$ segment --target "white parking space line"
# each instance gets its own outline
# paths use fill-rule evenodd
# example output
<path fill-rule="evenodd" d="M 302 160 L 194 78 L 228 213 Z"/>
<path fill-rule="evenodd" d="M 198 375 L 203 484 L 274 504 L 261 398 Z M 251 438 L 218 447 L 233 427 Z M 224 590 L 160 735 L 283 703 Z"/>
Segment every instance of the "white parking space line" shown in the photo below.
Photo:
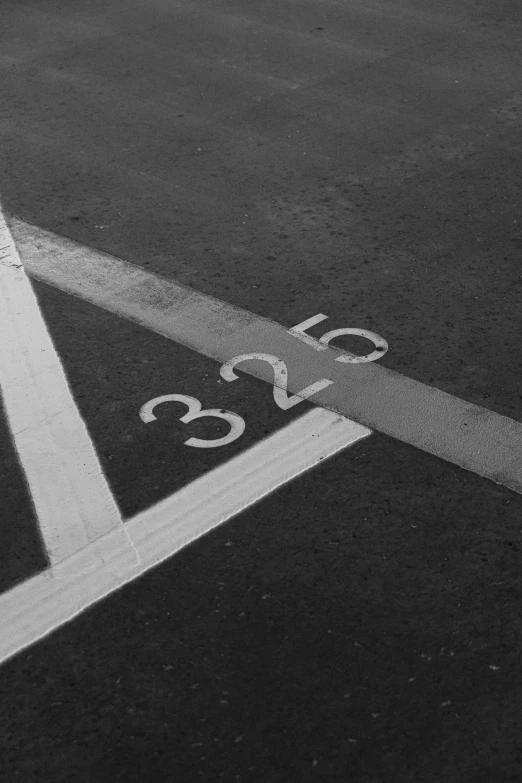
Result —
<path fill-rule="evenodd" d="M 51 564 L 59 563 L 78 550 L 112 530 L 122 526 L 122 518 L 106 481 L 84 423 L 77 409 L 60 362 L 50 338 L 30 283 L 23 269 L 9 230 L 0 210 L 0 384 L 5 408 L 16 448 L 29 485 L 41 532 Z"/>
<path fill-rule="evenodd" d="M 198 479 L 163 501 L 127 521 L 124 526 L 113 530 L 62 562 L 0 596 L 0 613 L 2 632 L 0 636 L 0 663 L 73 618 L 88 607 L 142 574 L 211 530 L 225 522 L 282 485 L 371 433 L 369 429 L 322 408 L 315 408 L 251 448 Z"/>
<path fill-rule="evenodd" d="M 347 353 L 330 347 L 325 350 L 319 342 L 294 334 L 318 318 L 313 317 L 293 330 L 205 295 L 126 262 L 18 220 L 13 219 L 12 226 L 21 255 L 29 273 L 36 278 L 134 321 L 224 364 L 241 355 L 266 354 L 288 367 L 288 392 L 297 393 L 323 378 L 332 382 L 313 395 L 315 403 L 412 445 L 522 493 L 522 423 L 475 405 L 374 363 L 346 363 Z M 274 384 L 273 365 L 250 359 L 241 366 L 248 373 Z"/>

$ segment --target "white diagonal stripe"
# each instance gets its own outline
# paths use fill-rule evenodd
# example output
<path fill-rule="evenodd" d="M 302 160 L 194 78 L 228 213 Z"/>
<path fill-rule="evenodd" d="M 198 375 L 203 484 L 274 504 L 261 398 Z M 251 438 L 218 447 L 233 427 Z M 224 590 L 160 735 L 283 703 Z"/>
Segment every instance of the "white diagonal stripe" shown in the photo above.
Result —
<path fill-rule="evenodd" d="M 315 408 L 254 446 L 194 481 L 176 493 L 127 521 L 121 529 L 113 530 L 64 561 L 0 595 L 0 663 L 72 619 L 88 607 L 144 573 L 284 484 L 371 433 L 369 429 L 324 409 Z"/>
<path fill-rule="evenodd" d="M 0 210 L 0 383 L 4 404 L 15 445 L 29 485 L 39 524 L 51 564 L 56 564 L 122 524 L 121 516 L 103 473 L 85 425 L 76 406 L 29 281 L 25 273 L 4 217 Z"/>
<path fill-rule="evenodd" d="M 222 363 L 244 354 L 270 354 L 283 361 L 288 369 L 288 391 L 294 395 L 318 379 L 326 378 L 333 382 L 313 395 L 314 403 L 474 472 L 522 494 L 522 423 L 454 396 L 373 362 L 364 364 L 337 362 L 347 352 L 328 346 L 327 350 L 317 351 L 318 341 L 297 339 L 295 332 L 275 322 L 204 294 L 64 237 L 14 219 L 11 225 L 28 274 L 144 326 Z M 265 362 L 249 361 L 240 366 L 242 370 L 272 384 L 276 383 L 271 365 Z"/>

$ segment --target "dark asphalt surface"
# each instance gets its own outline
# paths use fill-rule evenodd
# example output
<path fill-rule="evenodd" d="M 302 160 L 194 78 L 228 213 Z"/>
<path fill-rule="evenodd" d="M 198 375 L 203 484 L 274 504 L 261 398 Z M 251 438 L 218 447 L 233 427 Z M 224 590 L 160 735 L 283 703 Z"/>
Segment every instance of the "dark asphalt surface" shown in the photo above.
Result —
<path fill-rule="evenodd" d="M 522 83 L 522 11 L 511 0 L 414 0 L 329 1 L 139 0 L 0 0 L 0 195 L 7 213 L 145 267 L 290 327 L 321 311 L 329 316 L 328 329 L 349 326 L 375 330 L 391 344 L 383 365 L 520 421 L 521 409 Z M 196 780 L 493 783 L 522 782 L 521 564 L 521 496 L 383 435 L 375 434 L 273 494 L 0 667 L 0 781 L 191 783 Z M 308 402 L 284 413 L 274 406 L 269 386 L 243 376 L 235 385 L 220 382 L 217 363 L 46 285 L 34 284 L 40 305 L 110 484 L 125 517 L 145 508 L 307 410 Z M 0 415 L 2 591 L 47 567 L 32 507 L 6 426 Z M 189 436 L 218 437 L 220 424 L 181 425 L 172 409 L 160 412 L 155 425 L 139 422 L 138 410 L 149 398 L 172 392 L 193 394 L 205 405 L 238 411 L 250 425 L 242 438 L 226 448 L 196 452 L 180 445 Z"/>
<path fill-rule="evenodd" d="M 520 780 L 520 629 L 520 526 L 522 498 L 415 449 L 377 434 L 333 458 L 98 604 L 42 642 L 3 665 L 0 680 L 0 730 L 5 780 L 86 781 L 289 781 L 447 781 L 491 783 Z"/>
<path fill-rule="evenodd" d="M 522 25 L 519 2 L 476 1 L 337 3 L 222 2 L 98 1 L 85 6 L 66 2 L 3 2 L 1 191 L 6 209 L 26 220 L 71 237 L 290 326 L 323 311 L 340 326 L 357 326 L 381 333 L 392 347 L 383 364 L 517 419 L 520 414 L 519 304 L 521 292 L 520 154 Z"/>

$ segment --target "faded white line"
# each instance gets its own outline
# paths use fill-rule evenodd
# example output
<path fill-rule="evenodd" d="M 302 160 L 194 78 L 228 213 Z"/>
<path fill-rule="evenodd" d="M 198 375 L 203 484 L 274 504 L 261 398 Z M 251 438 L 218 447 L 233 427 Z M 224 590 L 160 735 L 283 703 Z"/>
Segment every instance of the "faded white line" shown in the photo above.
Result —
<path fill-rule="evenodd" d="M 284 362 L 288 370 L 288 390 L 295 394 L 324 377 L 334 382 L 314 394 L 315 403 L 522 493 L 522 423 L 475 405 L 374 363 L 343 363 L 346 353 L 330 347 L 323 350 L 281 325 L 190 289 L 175 282 L 147 272 L 141 268 L 18 220 L 12 220 L 17 243 L 29 273 L 39 279 L 145 326 L 222 363 L 244 354 L 269 354 Z M 273 384 L 273 369 L 266 362 L 251 360 L 241 366 L 245 371 Z M 318 316 L 312 316 L 299 330 L 318 321 Z M 326 339 L 339 330 L 334 330 L 321 338 Z"/>
<path fill-rule="evenodd" d="M 15 445 L 29 485 L 41 532 L 51 564 L 58 563 L 96 539 L 122 524 L 121 516 L 105 479 L 84 423 L 76 407 L 63 370 L 42 317 L 36 298 L 23 268 L 9 230 L 0 210 L 0 383 L 4 404 Z"/>
<path fill-rule="evenodd" d="M 126 522 L 123 529 L 115 529 L 59 564 L 0 596 L 0 612 L 2 632 L 0 636 L 0 663 L 73 618 L 90 606 L 174 554 L 187 545 L 228 520 L 282 485 L 371 433 L 368 429 L 322 408 L 316 408 L 223 465 L 206 474 L 175 494 Z"/>

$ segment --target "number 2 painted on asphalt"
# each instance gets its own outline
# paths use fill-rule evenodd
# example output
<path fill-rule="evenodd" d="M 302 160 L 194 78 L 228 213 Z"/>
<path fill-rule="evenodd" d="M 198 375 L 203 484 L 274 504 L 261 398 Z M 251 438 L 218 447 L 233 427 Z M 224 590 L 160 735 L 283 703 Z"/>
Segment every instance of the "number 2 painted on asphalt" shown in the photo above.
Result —
<path fill-rule="evenodd" d="M 288 371 L 285 363 L 277 357 L 273 355 L 262 353 L 250 353 L 235 357 L 224 363 L 220 369 L 220 373 L 223 378 L 228 381 L 233 381 L 239 378 L 232 369 L 239 363 L 247 360 L 256 359 L 267 362 L 273 367 L 274 375 L 274 388 L 273 393 L 276 404 L 283 410 L 287 410 L 305 399 L 310 397 L 334 382 L 328 379 L 323 379 L 308 386 L 289 398 L 287 391 Z"/>
<path fill-rule="evenodd" d="M 144 404 L 140 411 L 140 417 L 146 424 L 157 419 L 152 410 L 159 404 L 166 402 L 183 402 L 188 408 L 188 412 L 180 418 L 183 423 L 187 423 L 196 419 L 209 416 L 224 419 L 230 424 L 231 430 L 226 436 L 212 440 L 201 439 L 192 437 L 185 442 L 186 445 L 198 448 L 213 448 L 226 445 L 234 441 L 241 436 L 245 429 L 245 421 L 237 414 L 221 409 L 210 409 L 202 410 L 200 401 L 196 398 L 188 395 L 176 394 L 170 394 L 157 397 Z"/>

